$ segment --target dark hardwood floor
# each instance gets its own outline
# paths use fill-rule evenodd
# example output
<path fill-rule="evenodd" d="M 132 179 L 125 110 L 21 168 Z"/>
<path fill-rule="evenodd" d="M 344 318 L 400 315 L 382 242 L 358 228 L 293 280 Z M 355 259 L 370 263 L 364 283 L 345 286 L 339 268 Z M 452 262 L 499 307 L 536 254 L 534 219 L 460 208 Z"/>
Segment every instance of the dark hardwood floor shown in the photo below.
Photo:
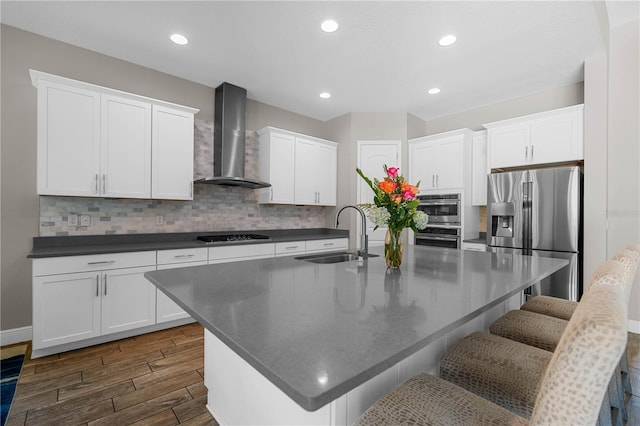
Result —
<path fill-rule="evenodd" d="M 203 341 L 203 329 L 198 323 L 175 328 L 47 357 L 26 361 L 21 372 L 14 401 L 6 425 L 62 425 L 76 424 L 99 425 L 218 425 L 206 409 L 206 389 L 203 383 L 204 364 Z M 628 425 L 640 425 L 640 335 L 630 333 L 628 356 L 634 395 L 627 398 Z"/>
<path fill-rule="evenodd" d="M 204 366 L 204 344 L 203 329 L 198 323 L 179 327 L 25 362 L 19 379 L 14 400 L 6 425 L 84 424 L 93 425 L 173 425 L 177 424 L 196 425 L 218 425 L 205 407 L 207 396 L 203 382 Z"/>

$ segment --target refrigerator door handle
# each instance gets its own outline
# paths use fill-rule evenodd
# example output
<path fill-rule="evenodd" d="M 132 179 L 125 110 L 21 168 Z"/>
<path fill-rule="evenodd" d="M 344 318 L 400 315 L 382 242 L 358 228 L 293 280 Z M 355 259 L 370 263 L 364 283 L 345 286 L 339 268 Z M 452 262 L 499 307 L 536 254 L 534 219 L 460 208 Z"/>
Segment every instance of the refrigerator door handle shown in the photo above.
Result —
<path fill-rule="evenodd" d="M 524 255 L 531 255 L 532 243 L 532 188 L 533 182 L 523 182 L 523 200 L 522 204 L 523 212 L 523 224 L 522 228 L 523 246 Z"/>

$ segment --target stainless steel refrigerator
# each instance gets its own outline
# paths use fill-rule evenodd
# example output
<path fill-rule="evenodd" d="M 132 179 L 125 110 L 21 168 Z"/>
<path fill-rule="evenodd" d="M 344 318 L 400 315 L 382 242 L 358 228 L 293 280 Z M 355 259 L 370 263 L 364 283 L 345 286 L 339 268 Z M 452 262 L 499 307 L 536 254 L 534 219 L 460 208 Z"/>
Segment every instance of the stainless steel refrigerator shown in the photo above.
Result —
<path fill-rule="evenodd" d="M 495 173 L 488 175 L 487 220 L 487 245 L 489 250 L 507 254 L 512 253 L 566 259 L 570 261 L 569 265 L 546 279 L 532 286 L 526 293 L 532 295 L 543 294 L 578 301 L 582 294 L 582 174 L 580 168 L 576 166 Z"/>

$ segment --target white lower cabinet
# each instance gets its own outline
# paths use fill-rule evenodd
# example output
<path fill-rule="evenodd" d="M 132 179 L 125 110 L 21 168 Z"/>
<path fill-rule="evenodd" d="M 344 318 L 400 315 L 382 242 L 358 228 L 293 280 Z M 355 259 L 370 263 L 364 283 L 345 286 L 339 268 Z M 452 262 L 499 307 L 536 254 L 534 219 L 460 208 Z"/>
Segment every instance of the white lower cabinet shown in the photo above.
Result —
<path fill-rule="evenodd" d="M 101 334 L 104 335 L 143 327 L 155 324 L 156 320 L 156 287 L 144 278 L 144 273 L 155 270 L 155 267 L 142 267 L 107 271 L 102 274 L 101 317 Z"/>
<path fill-rule="evenodd" d="M 168 250 L 158 251 L 157 258 L 157 270 L 206 265 L 207 263 L 207 248 L 195 248 L 193 249 L 188 249 Z M 162 323 L 191 317 L 190 315 L 160 290 L 157 288 L 156 303 L 156 323 Z"/>
<path fill-rule="evenodd" d="M 37 350 L 155 324 L 155 287 L 143 277 L 145 272 L 155 270 L 155 251 L 145 252 L 36 259 L 33 266 L 33 350 Z"/>
<path fill-rule="evenodd" d="M 343 250 L 347 250 L 349 241 L 348 238 L 335 238 L 331 239 L 311 240 L 306 241 L 306 253 L 316 253 L 330 251 Z"/>

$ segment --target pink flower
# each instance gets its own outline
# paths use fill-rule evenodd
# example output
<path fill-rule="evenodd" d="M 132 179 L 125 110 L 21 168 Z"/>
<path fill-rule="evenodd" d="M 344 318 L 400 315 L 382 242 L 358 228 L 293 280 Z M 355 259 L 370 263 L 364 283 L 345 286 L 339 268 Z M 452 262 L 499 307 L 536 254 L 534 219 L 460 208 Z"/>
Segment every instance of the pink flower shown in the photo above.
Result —
<path fill-rule="evenodd" d="M 415 194 L 411 191 L 409 190 L 407 190 L 403 192 L 402 196 L 404 200 L 411 200 L 415 198 Z"/>
<path fill-rule="evenodd" d="M 387 168 L 387 173 L 390 178 L 395 178 L 398 176 L 399 168 L 394 167 L 391 167 Z"/>

